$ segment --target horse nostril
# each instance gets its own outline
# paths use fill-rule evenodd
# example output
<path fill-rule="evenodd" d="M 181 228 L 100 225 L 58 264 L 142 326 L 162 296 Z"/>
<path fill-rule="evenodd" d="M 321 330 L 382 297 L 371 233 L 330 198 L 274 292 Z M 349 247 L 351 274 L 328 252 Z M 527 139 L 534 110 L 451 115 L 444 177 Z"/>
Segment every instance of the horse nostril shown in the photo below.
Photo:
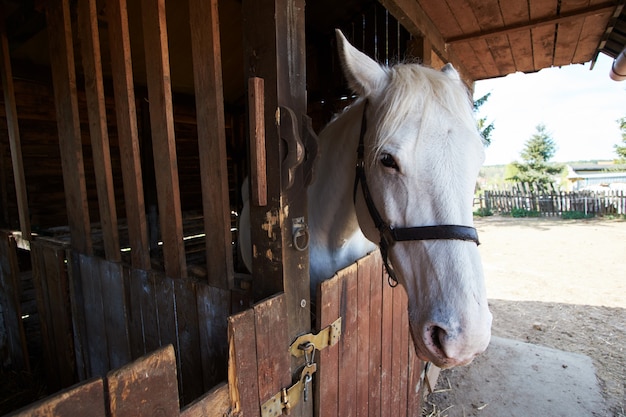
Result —
<path fill-rule="evenodd" d="M 438 352 L 444 356 L 445 356 L 444 344 L 443 342 L 447 334 L 445 330 L 439 326 L 433 325 L 430 330 L 431 335 L 430 336 L 431 342 Z"/>

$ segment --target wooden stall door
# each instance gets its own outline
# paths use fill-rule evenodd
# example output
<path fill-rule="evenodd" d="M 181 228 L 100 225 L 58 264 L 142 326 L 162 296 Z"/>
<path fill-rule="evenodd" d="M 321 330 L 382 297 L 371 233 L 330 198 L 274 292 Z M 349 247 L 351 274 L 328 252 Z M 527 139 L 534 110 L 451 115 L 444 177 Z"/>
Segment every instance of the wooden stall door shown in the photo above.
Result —
<path fill-rule="evenodd" d="M 315 402 L 316 416 L 323 417 L 339 416 L 402 417 L 420 416 L 423 381 L 424 363 L 416 357 L 409 330 L 406 293 L 402 287 L 391 288 L 384 273 L 380 253 L 374 252 L 336 274 L 333 278 L 322 283 L 318 293 L 318 327 L 323 328 L 342 316 L 342 334 L 337 344 L 319 352 L 318 371 L 316 377 Z"/>

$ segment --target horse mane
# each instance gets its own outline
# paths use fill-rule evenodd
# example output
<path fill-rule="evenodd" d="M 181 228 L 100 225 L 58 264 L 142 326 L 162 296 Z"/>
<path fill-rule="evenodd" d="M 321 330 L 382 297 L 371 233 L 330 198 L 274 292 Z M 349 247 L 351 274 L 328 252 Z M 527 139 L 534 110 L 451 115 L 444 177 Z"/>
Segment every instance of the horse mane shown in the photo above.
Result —
<path fill-rule="evenodd" d="M 386 68 L 390 80 L 376 114 L 376 135 L 381 141 L 375 145 L 374 154 L 374 161 L 378 158 L 386 143 L 409 117 L 420 117 L 422 125 L 426 124 L 435 119 L 443 117 L 440 113 L 442 109 L 447 113 L 445 117 L 456 119 L 468 129 L 478 132 L 472 109 L 471 97 L 461 81 L 452 78 L 442 72 L 417 64 L 405 63 Z M 413 114 L 418 109 L 423 109 L 420 115 Z"/>

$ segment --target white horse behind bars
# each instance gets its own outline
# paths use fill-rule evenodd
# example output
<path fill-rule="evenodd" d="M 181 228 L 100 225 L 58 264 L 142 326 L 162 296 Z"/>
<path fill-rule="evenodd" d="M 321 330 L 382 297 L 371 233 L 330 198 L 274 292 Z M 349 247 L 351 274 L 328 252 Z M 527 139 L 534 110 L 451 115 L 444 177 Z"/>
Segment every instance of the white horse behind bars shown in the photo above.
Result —
<path fill-rule="evenodd" d="M 309 212 L 311 285 L 314 291 L 318 284 L 379 246 L 388 271 L 406 290 L 408 297 L 409 319 L 412 337 L 419 357 L 444 368 L 466 364 L 486 349 L 490 339 L 491 317 L 488 307 L 476 232 L 473 226 L 472 204 L 475 182 L 484 158 L 484 146 L 474 121 L 470 97 L 455 69 L 449 65 L 438 71 L 415 64 L 401 64 L 391 67 L 381 66 L 355 48 L 337 31 L 339 53 L 347 79 L 359 99 L 329 124 L 319 136 L 319 153 L 315 180 L 308 190 Z M 250 267 L 251 256 L 247 205 L 242 213 L 241 238 L 244 260 Z"/>

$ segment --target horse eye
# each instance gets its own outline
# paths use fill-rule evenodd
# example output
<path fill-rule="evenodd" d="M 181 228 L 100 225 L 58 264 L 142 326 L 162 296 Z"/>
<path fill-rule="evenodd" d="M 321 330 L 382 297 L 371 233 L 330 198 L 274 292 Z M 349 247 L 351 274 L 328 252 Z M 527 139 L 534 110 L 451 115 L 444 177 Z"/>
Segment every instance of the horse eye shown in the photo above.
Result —
<path fill-rule="evenodd" d="M 386 153 L 382 154 L 382 155 L 380 160 L 383 166 L 387 167 L 392 169 L 399 170 L 399 168 L 394 158 L 390 154 Z"/>

